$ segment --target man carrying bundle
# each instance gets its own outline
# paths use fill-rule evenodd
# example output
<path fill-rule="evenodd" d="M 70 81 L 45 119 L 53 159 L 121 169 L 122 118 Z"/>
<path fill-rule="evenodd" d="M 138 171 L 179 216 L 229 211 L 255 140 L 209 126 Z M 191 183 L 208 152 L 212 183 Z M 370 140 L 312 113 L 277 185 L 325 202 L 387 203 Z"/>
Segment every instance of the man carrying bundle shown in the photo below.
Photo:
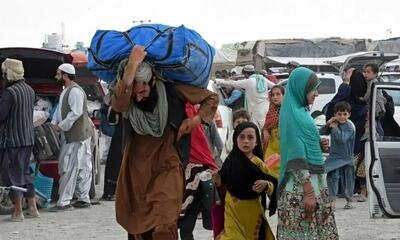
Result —
<path fill-rule="evenodd" d="M 118 112 L 124 112 L 129 119 L 131 129 L 127 130 L 128 137 L 125 149 L 116 191 L 116 213 L 117 221 L 127 230 L 129 235 L 128 239 L 151 239 L 178 240 L 177 223 L 181 209 L 184 187 L 184 163 L 187 159 L 190 148 L 189 134 L 194 127 L 202 123 L 211 123 L 218 104 L 218 96 L 210 91 L 181 83 L 164 82 L 155 76 L 150 64 L 144 61 L 146 53 L 143 47 L 136 45 L 133 49 L 128 60 L 123 60 L 119 67 L 117 80 L 112 98 L 112 108 Z M 201 105 L 197 115 L 191 118 L 187 118 L 185 112 L 185 102 Z"/>

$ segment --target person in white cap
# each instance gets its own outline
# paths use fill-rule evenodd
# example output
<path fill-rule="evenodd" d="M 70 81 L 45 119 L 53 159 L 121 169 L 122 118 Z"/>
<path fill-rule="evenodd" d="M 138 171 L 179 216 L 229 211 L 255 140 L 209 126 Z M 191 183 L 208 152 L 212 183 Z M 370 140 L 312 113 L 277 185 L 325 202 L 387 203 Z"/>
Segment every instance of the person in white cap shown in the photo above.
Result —
<path fill-rule="evenodd" d="M 55 79 L 64 85 L 64 89 L 61 94 L 58 106 L 54 114 L 52 121 L 52 126 L 54 130 L 61 131 L 61 148 L 58 163 L 58 168 L 60 177 L 59 186 L 59 198 L 56 205 L 49 210 L 53 212 L 69 210 L 73 207 L 78 208 L 86 208 L 91 206 L 90 202 L 89 193 L 91 185 L 92 174 L 91 151 L 91 138 L 94 133 L 92 124 L 88 116 L 87 105 L 87 98 L 85 92 L 78 84 L 74 82 L 75 76 L 75 69 L 73 65 L 65 63 L 58 67 Z M 71 205 L 71 201 L 75 193 L 78 201 Z"/>
<path fill-rule="evenodd" d="M 251 116 L 251 121 L 255 123 L 261 130 L 264 125 L 265 117 L 269 107 L 268 94 L 268 89 L 275 85 L 275 84 L 267 79 L 262 75 L 256 72 L 253 65 L 247 65 L 243 68 L 242 73 L 246 79 L 239 80 L 235 81 L 231 80 L 216 79 L 216 84 L 223 86 L 231 86 L 237 88 L 243 89 L 245 93 L 245 108 Z"/>
<path fill-rule="evenodd" d="M 2 126 L 0 137 L 0 169 L 3 182 L 8 186 L 16 186 L 28 189 L 26 193 L 19 192 L 12 190 L 10 196 L 15 206 L 14 211 L 11 217 L 11 221 L 23 221 L 25 217 L 39 217 L 39 213 L 36 207 L 35 194 L 32 177 L 28 174 L 31 154 L 33 149 L 34 141 L 33 113 L 35 97 L 34 91 L 24 80 L 24 72 L 23 63 L 19 60 L 7 58 L 1 66 L 5 88 L 0 95 L 0 126 Z M 29 208 L 24 216 L 22 209 L 23 196 L 28 199 Z"/>

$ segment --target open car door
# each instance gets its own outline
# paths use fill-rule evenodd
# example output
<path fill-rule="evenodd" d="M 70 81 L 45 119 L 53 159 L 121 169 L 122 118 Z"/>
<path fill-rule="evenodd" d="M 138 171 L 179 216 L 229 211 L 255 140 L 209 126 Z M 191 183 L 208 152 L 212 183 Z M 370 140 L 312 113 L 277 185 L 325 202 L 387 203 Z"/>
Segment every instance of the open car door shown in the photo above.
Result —
<path fill-rule="evenodd" d="M 345 55 L 347 57 L 341 66 L 340 70 L 340 74 L 342 75 L 345 69 L 352 67 L 357 69 L 362 70 L 363 66 L 368 63 L 374 63 L 378 65 L 380 67 L 384 64 L 399 58 L 399 54 L 395 53 L 387 53 L 375 51 L 370 51 L 372 52 L 362 52 L 349 55 Z"/>
<path fill-rule="evenodd" d="M 371 106 L 369 120 L 369 141 L 367 141 L 365 148 L 365 159 L 368 194 L 369 211 L 370 217 L 379 217 L 400 218 L 400 126 L 400 83 L 378 83 L 373 85 L 370 106 Z M 377 91 L 382 91 L 387 101 L 385 106 L 386 110 L 385 116 L 376 120 L 375 112 Z M 382 125 L 384 135 L 378 134 L 377 126 Z"/>

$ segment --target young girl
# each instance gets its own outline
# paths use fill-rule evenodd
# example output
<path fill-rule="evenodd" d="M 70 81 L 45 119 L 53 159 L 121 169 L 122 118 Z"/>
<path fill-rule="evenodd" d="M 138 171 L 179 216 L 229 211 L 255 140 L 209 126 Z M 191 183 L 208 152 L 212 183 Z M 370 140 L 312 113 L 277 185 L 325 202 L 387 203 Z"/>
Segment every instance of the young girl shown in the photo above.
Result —
<path fill-rule="evenodd" d="M 232 151 L 224 162 L 220 171 L 213 174 L 213 178 L 217 186 L 223 184 L 227 190 L 225 201 L 225 220 L 224 229 L 217 239 L 226 240 L 230 239 L 241 240 L 253 239 L 266 240 L 275 239 L 273 234 L 264 215 L 265 210 L 263 205 L 265 194 L 267 194 L 271 200 L 269 207 L 270 215 L 274 214 L 276 209 L 276 193 L 277 181 L 274 177 L 270 176 L 262 160 L 263 155 L 260 136 L 258 128 L 253 122 L 245 122 L 238 125 L 233 134 L 234 144 Z"/>
<path fill-rule="evenodd" d="M 223 187 L 216 188 L 215 197 L 220 199 L 216 201 L 212 208 L 212 219 L 213 231 L 214 239 L 217 239 L 221 232 L 224 228 L 224 201 L 226 193 L 226 189 L 222 186 Z M 232 116 L 232 120 L 233 128 L 234 129 L 241 123 L 250 121 L 250 116 L 246 110 L 242 109 L 237 109 L 239 110 L 234 111 Z M 233 147 L 233 133 L 230 133 L 228 138 L 225 144 L 225 148 L 228 155 L 232 151 Z"/>
<path fill-rule="evenodd" d="M 280 149 L 279 128 L 279 115 L 280 109 L 284 94 L 284 89 L 281 85 L 276 85 L 272 87 L 269 93 L 269 98 L 270 102 L 268 114 L 267 112 L 266 116 L 266 120 L 263 128 L 264 142 L 264 149 L 266 149 L 264 156 L 264 160 L 266 161 L 266 164 L 271 166 L 270 170 L 272 175 L 275 177 L 279 177 L 279 162 L 276 164 L 269 163 L 268 160 L 272 162 L 272 159 L 268 159 L 274 154 L 279 154 Z"/>
<path fill-rule="evenodd" d="M 245 109 L 241 108 L 243 109 L 239 109 L 233 112 L 232 117 L 232 122 L 233 130 L 235 130 L 236 126 L 243 122 L 247 122 L 250 121 L 250 116 L 248 112 Z M 232 150 L 233 146 L 233 132 L 230 132 L 230 133 L 227 140 L 225 144 L 225 147 L 228 155 Z"/>

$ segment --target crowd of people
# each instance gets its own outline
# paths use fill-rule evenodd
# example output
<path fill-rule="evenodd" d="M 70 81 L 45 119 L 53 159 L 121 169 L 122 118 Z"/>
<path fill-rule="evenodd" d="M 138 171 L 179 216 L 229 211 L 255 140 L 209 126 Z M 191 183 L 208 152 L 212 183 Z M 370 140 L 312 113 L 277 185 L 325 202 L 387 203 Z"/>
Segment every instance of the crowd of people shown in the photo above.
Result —
<path fill-rule="evenodd" d="M 366 194 L 364 160 L 364 143 L 368 137 L 369 100 L 371 95 L 371 85 L 376 79 L 379 68 L 374 64 L 366 64 L 362 70 L 348 69 L 337 94 L 325 108 L 327 123 L 318 130 L 308 108 L 318 96 L 318 88 L 321 83 L 314 71 L 292 64 L 287 87 L 283 88 L 256 71 L 251 64 L 243 68 L 243 79 L 233 80 L 227 73 L 218 75 L 215 84 L 223 89 L 223 104 L 233 108 L 232 120 L 233 130 L 224 143 L 220 138 L 213 119 L 218 106 L 218 95 L 208 90 L 188 85 L 162 81 L 146 59 L 146 50 L 137 44 L 128 57 L 120 63 L 116 81 L 111 85 L 101 111 L 101 131 L 109 143 L 103 156 L 105 164 L 104 189 L 101 201 L 115 201 L 116 221 L 127 231 L 128 239 L 137 239 L 192 240 L 196 222 L 200 213 L 204 228 L 213 231 L 215 239 L 227 240 L 270 239 L 339 239 L 335 219 L 335 199 L 342 194 L 347 202 L 343 209 L 352 209 L 353 193 L 359 192 L 358 201 L 365 201 Z M 7 58 L 2 64 L 3 79 L 0 103 L 0 152 L 1 174 L 5 184 L 25 187 L 28 191 L 24 194 L 12 191 L 11 197 L 15 205 L 11 220 L 23 221 L 25 217 L 39 218 L 29 165 L 34 142 L 32 117 L 35 93 L 24 80 L 23 62 Z M 60 178 L 59 183 L 58 202 L 48 211 L 57 212 L 78 208 L 89 208 L 91 204 L 89 194 L 92 180 L 91 143 L 94 127 L 88 116 L 85 91 L 74 82 L 75 72 L 73 65 L 64 63 L 58 67 L 55 78 L 64 86 L 52 123 L 52 128 L 61 135 L 62 145 L 58 160 Z M 377 97 L 376 122 L 377 133 L 383 136 L 388 125 L 384 121 L 385 113 L 389 111 L 384 93 L 380 92 Z M 268 218 L 276 213 L 279 218 L 276 232 L 268 225 Z M 320 135 L 331 135 L 329 157 L 325 160 L 322 153 L 328 149 L 328 141 Z M 27 211 L 23 213 L 22 204 L 24 196 L 29 204 Z M 225 160 L 220 158 L 224 148 L 228 154 Z"/>

